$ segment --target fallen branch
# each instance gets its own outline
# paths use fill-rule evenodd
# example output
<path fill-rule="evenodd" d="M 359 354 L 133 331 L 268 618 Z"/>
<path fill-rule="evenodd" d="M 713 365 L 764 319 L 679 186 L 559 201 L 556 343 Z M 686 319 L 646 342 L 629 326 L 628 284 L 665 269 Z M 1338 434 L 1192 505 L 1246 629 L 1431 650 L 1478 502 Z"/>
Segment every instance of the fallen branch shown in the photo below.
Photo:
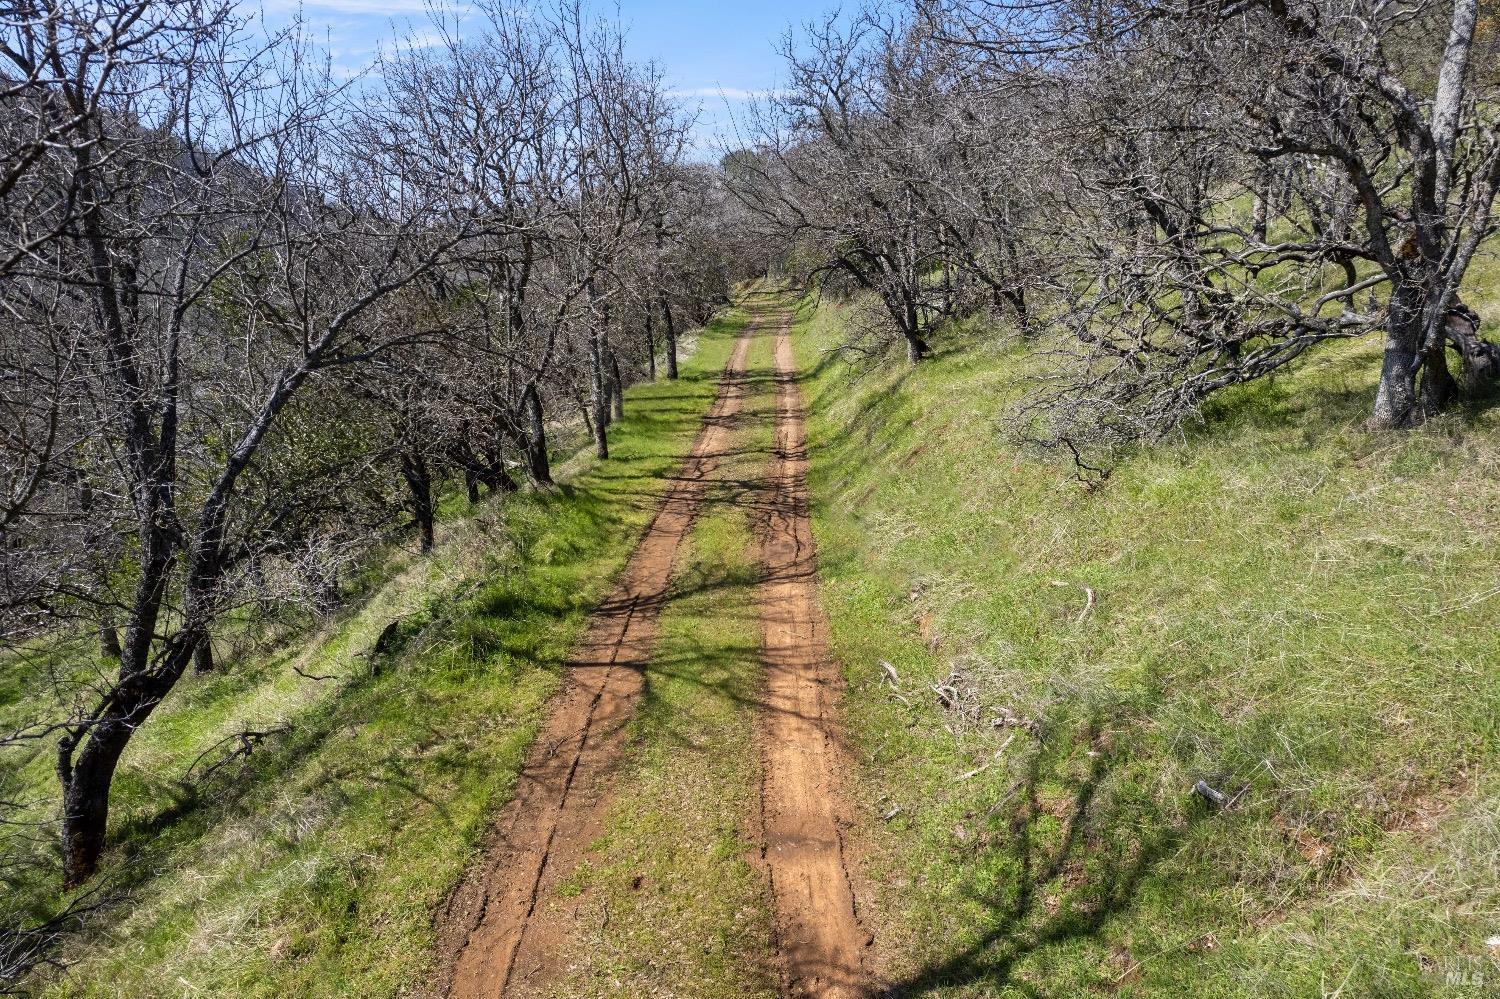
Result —
<path fill-rule="evenodd" d="M 884 682 L 889 685 L 891 696 L 907 707 L 912 708 L 911 701 L 898 690 L 899 676 L 894 666 L 887 661 L 881 659 L 880 664 L 884 673 Z"/>
<path fill-rule="evenodd" d="M 937 694 L 940 705 L 945 709 L 951 711 L 956 711 L 960 709 L 959 695 L 955 686 L 948 684 L 929 684 L 930 688 Z"/>
<path fill-rule="evenodd" d="M 1206 801 L 1220 809 L 1226 808 L 1229 802 L 1227 796 L 1213 788 L 1206 781 L 1198 780 L 1191 790 Z"/>
<path fill-rule="evenodd" d="M 990 759 L 976 768 L 954 778 L 954 782 L 959 782 L 967 780 L 977 775 L 990 767 L 993 763 L 997 761 L 1016 737 L 1016 733 L 1012 732 L 1002 744 L 994 753 Z"/>
<path fill-rule="evenodd" d="M 1092 587 L 1082 584 L 1071 584 L 1062 580 L 1052 580 L 1051 584 L 1055 587 L 1067 587 L 1071 585 L 1077 585 L 1086 592 L 1086 603 L 1075 619 L 1075 624 L 1081 624 L 1092 610 L 1096 602 L 1096 592 Z"/>
<path fill-rule="evenodd" d="M 1041 738 L 1041 725 L 1037 720 L 1023 716 L 1007 708 L 999 708 L 996 715 L 990 722 L 992 728 L 1006 727 L 1026 730 L 1036 737 Z"/>
<path fill-rule="evenodd" d="M 1081 624 L 1095 605 L 1096 597 L 1093 587 L 1083 586 L 1086 593 L 1086 604 L 1074 622 Z"/>
<path fill-rule="evenodd" d="M 244 730 L 225 737 L 203 751 L 192 763 L 183 777 L 183 783 L 191 783 L 193 771 L 204 759 L 224 744 L 237 741 L 239 745 L 227 755 L 210 766 L 204 771 L 199 780 L 206 780 L 219 769 L 233 760 L 240 758 L 248 758 L 259 745 L 268 737 L 290 731 L 290 726 L 279 726 L 274 728 L 263 730 Z"/>

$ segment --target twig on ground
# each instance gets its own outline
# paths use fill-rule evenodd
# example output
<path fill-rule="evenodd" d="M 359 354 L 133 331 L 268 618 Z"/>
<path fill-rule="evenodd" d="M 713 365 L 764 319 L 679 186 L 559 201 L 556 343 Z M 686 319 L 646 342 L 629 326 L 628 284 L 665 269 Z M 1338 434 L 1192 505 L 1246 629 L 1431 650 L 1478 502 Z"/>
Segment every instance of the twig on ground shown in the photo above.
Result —
<path fill-rule="evenodd" d="M 1083 586 L 1086 593 L 1086 603 L 1074 622 L 1081 624 L 1095 606 L 1096 596 L 1094 589 L 1088 586 Z"/>
<path fill-rule="evenodd" d="M 884 682 L 890 686 L 890 696 L 909 708 L 912 707 L 910 700 L 900 692 L 898 687 L 899 676 L 894 666 L 887 661 L 881 659 L 880 664 L 884 673 Z"/>
<path fill-rule="evenodd" d="M 1075 619 L 1075 623 L 1081 624 L 1093 609 L 1096 602 L 1096 592 L 1092 587 L 1082 584 L 1071 584 L 1065 581 L 1053 579 L 1050 583 L 1055 587 L 1067 587 L 1071 585 L 1077 585 L 1084 590 L 1086 597 L 1085 605 Z"/>
<path fill-rule="evenodd" d="M 1193 787 L 1191 791 L 1220 809 L 1226 808 L 1229 802 L 1227 796 L 1213 788 L 1203 780 L 1198 780 Z"/>
<path fill-rule="evenodd" d="M 990 767 L 993 763 L 999 759 L 1016 737 L 1016 733 L 1012 732 L 1002 744 L 993 754 L 991 758 L 976 768 L 954 778 L 954 782 L 965 781 L 977 775 Z"/>

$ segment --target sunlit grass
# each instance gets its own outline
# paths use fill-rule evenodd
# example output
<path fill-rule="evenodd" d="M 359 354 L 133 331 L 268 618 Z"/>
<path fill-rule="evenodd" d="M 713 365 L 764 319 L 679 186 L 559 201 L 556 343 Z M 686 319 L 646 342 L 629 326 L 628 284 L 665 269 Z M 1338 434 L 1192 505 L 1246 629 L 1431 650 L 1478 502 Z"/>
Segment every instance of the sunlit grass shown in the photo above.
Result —
<path fill-rule="evenodd" d="M 866 844 L 879 950 L 889 979 L 923 995 L 966 996 L 1107 994 L 1241 996 L 1369 995 L 1479 995 L 1500 973 L 1489 939 L 1500 932 L 1494 767 L 1500 700 L 1500 566 L 1493 540 L 1500 523 L 1500 418 L 1487 409 L 1449 416 L 1418 432 L 1383 436 L 1364 431 L 1379 362 L 1377 341 L 1332 346 L 1289 374 L 1220 396 L 1175 442 L 1128 457 L 1100 490 L 1084 490 L 1065 467 L 1007 446 L 1003 416 L 1021 388 L 1021 356 L 991 336 L 966 337 L 914 371 L 898 363 L 858 379 L 822 352 L 839 341 L 840 310 L 825 305 L 798 338 L 802 367 L 819 370 L 810 387 L 813 508 L 836 650 L 847 666 L 849 727 L 861 760 L 860 796 L 873 830 Z M 1495 264 L 1489 259 L 1466 296 L 1497 330 Z M 1214 811 L 1189 793 L 1200 778 L 1235 799 L 1229 811 Z"/>
<path fill-rule="evenodd" d="M 429 560 L 398 556 L 385 583 L 320 630 L 254 663 L 227 664 L 222 676 L 187 680 L 133 742 L 121 767 L 104 869 L 124 897 L 101 911 L 62 951 L 71 967 L 37 984 L 49 995 L 373 996 L 406 994 L 424 987 L 434 962 L 431 913 L 470 861 L 492 812 L 505 796 L 586 615 L 619 570 L 709 405 L 743 315 L 730 312 L 704 334 L 678 382 L 641 386 L 629 392 L 626 419 L 611 429 L 611 461 L 578 458 L 557 490 L 492 499 L 441 524 L 439 549 Z M 198 754 L 241 728 L 284 728 L 250 756 L 192 790 L 178 783 Z M 397 651 L 376 661 L 368 651 L 387 622 L 402 620 Z M 28 788 L 43 796 L 56 795 L 40 757 L 23 768 Z"/>

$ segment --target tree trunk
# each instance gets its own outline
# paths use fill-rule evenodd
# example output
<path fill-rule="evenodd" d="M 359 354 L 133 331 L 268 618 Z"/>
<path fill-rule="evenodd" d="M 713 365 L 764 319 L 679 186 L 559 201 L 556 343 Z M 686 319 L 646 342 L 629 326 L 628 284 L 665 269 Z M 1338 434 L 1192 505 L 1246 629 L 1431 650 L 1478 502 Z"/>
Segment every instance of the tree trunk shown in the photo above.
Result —
<path fill-rule="evenodd" d="M 65 889 L 79 886 L 96 873 L 103 847 L 108 818 L 110 790 L 115 768 L 129 738 L 129 729 L 111 720 L 102 722 L 92 731 L 85 749 L 71 769 L 64 784 L 62 830 Z"/>
<path fill-rule="evenodd" d="M 108 660 L 117 661 L 121 658 L 122 652 L 118 631 L 111 616 L 100 622 L 99 635 L 101 655 Z"/>
<path fill-rule="evenodd" d="M 473 467 L 466 466 L 464 470 L 466 497 L 469 504 L 477 504 L 480 498 L 479 487 L 480 481 L 478 475 Z"/>
<path fill-rule="evenodd" d="M 547 448 L 542 404 L 539 393 L 534 384 L 528 386 L 525 395 L 528 429 L 526 448 L 528 471 L 533 482 L 537 484 L 551 484 L 550 466 Z"/>
<path fill-rule="evenodd" d="M 656 381 L 657 377 L 656 350 L 654 334 L 653 311 L 648 305 L 644 312 L 644 330 L 647 348 L 649 377 L 652 382 Z"/>
<path fill-rule="evenodd" d="M 1377 393 L 1370 425 L 1374 429 L 1394 429 L 1410 427 L 1418 419 L 1420 412 L 1417 395 L 1417 378 L 1421 366 L 1422 330 L 1422 311 L 1420 289 L 1408 282 L 1401 282 L 1393 291 L 1388 309 L 1386 341 Z"/>
<path fill-rule="evenodd" d="M 906 335 L 907 358 L 909 363 L 915 365 L 928 353 L 928 348 L 925 342 L 920 336 L 910 334 Z"/>
<path fill-rule="evenodd" d="M 607 429 L 610 413 L 609 382 L 604 372 L 603 358 L 599 357 L 594 364 L 591 404 L 592 408 L 591 426 L 593 431 L 596 447 L 596 455 L 600 460 L 609 458 L 607 435 Z"/>
<path fill-rule="evenodd" d="M 623 386 L 617 355 L 612 349 L 609 353 L 610 378 L 611 412 L 612 420 L 620 420 L 624 419 Z"/>
<path fill-rule="evenodd" d="M 954 310 L 954 293 L 953 270 L 945 244 L 941 248 L 942 258 L 941 267 L 942 301 L 942 315 L 951 316 Z"/>
<path fill-rule="evenodd" d="M 1037 333 L 1033 328 L 1030 318 L 1029 309 L 1025 296 L 1025 288 L 1017 286 L 1006 290 L 1003 295 L 1010 305 L 1015 315 L 1019 329 L 1025 336 L 1032 337 Z"/>
<path fill-rule="evenodd" d="M 1424 353 L 1421 372 L 1421 414 L 1423 418 L 1430 418 L 1442 412 L 1457 394 L 1457 385 L 1448 368 L 1446 355 L 1447 343 L 1444 337 L 1437 335 Z"/>
<path fill-rule="evenodd" d="M 659 304 L 663 314 L 665 356 L 667 379 L 672 380 L 678 379 L 677 339 L 673 315 L 668 297 L 664 291 L 659 294 Z"/>
<path fill-rule="evenodd" d="M 591 398 L 586 398 L 580 391 L 577 395 L 577 401 L 581 415 L 591 440 L 597 440 L 597 433 L 594 422 L 593 413 L 593 403 Z"/>
<path fill-rule="evenodd" d="M 909 289 L 903 288 L 902 293 L 901 311 L 897 318 L 906 343 L 908 362 L 914 365 L 929 353 L 930 349 L 920 332 L 920 320 L 917 302 Z"/>
<path fill-rule="evenodd" d="M 1479 321 L 1477 315 L 1457 303 L 1445 320 L 1446 339 L 1452 343 L 1461 356 L 1458 390 L 1465 395 L 1472 397 L 1489 388 L 1500 374 L 1500 347 L 1478 336 Z"/>
<path fill-rule="evenodd" d="M 212 673 L 215 668 L 215 661 L 210 637 L 206 636 L 195 646 L 193 655 L 194 673 L 200 675 Z"/>
<path fill-rule="evenodd" d="M 434 510 L 432 498 L 430 473 L 424 457 L 418 452 L 413 451 L 403 455 L 401 461 L 402 473 L 410 491 L 414 521 L 420 532 L 420 551 L 424 554 L 430 553 L 434 545 Z"/>
<path fill-rule="evenodd" d="M 122 678 L 88 728 L 65 735 L 58 745 L 57 771 L 63 791 L 62 838 L 65 888 L 75 888 L 96 873 L 107 829 L 112 780 L 119 760 L 130 739 L 180 677 L 201 637 L 185 634 L 171 644 L 152 673 L 146 675 L 141 668 L 147 658 L 135 658 L 122 669 Z"/>
<path fill-rule="evenodd" d="M 591 379 L 590 414 L 585 415 L 596 445 L 596 455 L 600 460 L 608 459 L 607 428 L 610 414 L 609 401 L 609 381 L 606 369 L 606 355 L 609 349 L 607 337 L 610 314 L 608 301 L 600 302 L 594 281 L 591 276 L 585 283 L 587 294 L 590 327 L 588 340 L 590 355 Z"/>
<path fill-rule="evenodd" d="M 1267 166 L 1261 165 L 1255 172 L 1255 187 L 1252 214 L 1252 227 L 1254 239 L 1260 244 L 1267 243 L 1269 220 L 1271 209 L 1273 174 Z"/>
<path fill-rule="evenodd" d="M 103 695 L 87 722 L 70 729 L 59 741 L 56 770 L 63 794 L 62 843 L 65 888 L 77 887 L 96 872 L 105 837 L 112 779 L 119 759 L 131 737 L 182 674 L 201 636 L 185 632 L 165 649 L 158 663 L 153 663 L 152 651 L 170 570 L 177 548 L 161 513 L 172 509 L 167 481 L 152 471 L 140 477 L 148 501 L 140 520 L 139 574 L 120 647 L 119 681 Z"/>
<path fill-rule="evenodd" d="M 499 447 L 486 449 L 484 458 L 482 480 L 491 492 L 513 493 L 519 491 L 520 486 L 510 474 L 506 467 L 503 450 Z"/>

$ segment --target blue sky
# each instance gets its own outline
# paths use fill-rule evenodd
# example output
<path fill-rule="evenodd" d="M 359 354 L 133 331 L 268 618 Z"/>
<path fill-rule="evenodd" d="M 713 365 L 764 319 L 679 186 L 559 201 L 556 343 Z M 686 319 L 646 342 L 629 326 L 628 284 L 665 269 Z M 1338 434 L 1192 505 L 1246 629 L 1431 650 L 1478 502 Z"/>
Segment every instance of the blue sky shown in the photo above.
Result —
<path fill-rule="evenodd" d="M 774 47 L 787 27 L 819 14 L 822 6 L 781 0 L 754 0 L 750 2 L 690 3 L 679 0 L 619 0 L 618 16 L 627 29 L 630 48 L 636 60 L 656 59 L 667 75 L 670 86 L 687 106 L 702 109 L 696 144 L 703 155 L 713 156 L 718 147 L 716 137 L 724 131 L 733 109 L 751 95 L 776 85 L 780 66 Z M 293 16 L 300 6 L 306 21 L 326 36 L 337 66 L 352 70 L 367 64 L 381 45 L 399 30 L 426 24 L 424 0 L 263 0 L 266 17 L 274 24 Z M 613 14 L 614 4 L 596 3 L 600 13 Z M 463 10 L 463 0 L 457 0 L 456 9 Z"/>

